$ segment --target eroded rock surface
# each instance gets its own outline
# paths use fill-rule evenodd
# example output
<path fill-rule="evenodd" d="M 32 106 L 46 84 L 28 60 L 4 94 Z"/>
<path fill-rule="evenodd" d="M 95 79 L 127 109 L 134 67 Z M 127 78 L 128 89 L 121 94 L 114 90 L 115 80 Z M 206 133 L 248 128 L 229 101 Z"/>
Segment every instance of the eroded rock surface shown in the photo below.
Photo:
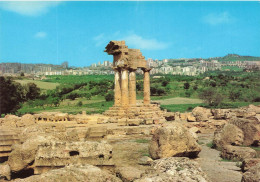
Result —
<path fill-rule="evenodd" d="M 11 170 L 9 165 L 7 164 L 0 164 L 0 180 L 3 179 L 5 179 L 10 180 L 11 178 Z"/>
<path fill-rule="evenodd" d="M 12 172 L 18 172 L 30 166 L 30 162 L 31 163 L 35 160 L 35 156 L 38 149 L 38 145 L 39 145 L 53 139 L 52 137 L 44 136 L 35 136 L 27 140 L 22 144 L 17 144 L 13 145 L 13 149 L 8 159 L 8 163 L 10 166 Z"/>
<path fill-rule="evenodd" d="M 152 167 L 153 169 L 147 172 L 142 178 L 135 181 L 136 182 L 170 182 L 174 181 L 179 182 L 185 181 L 186 182 L 204 182 L 209 181 L 205 173 L 202 171 L 197 162 L 196 162 L 184 157 L 169 157 L 171 158 L 166 158 L 153 161 L 152 163 Z"/>
<path fill-rule="evenodd" d="M 255 119 L 236 118 L 235 118 L 231 118 L 233 119 L 229 122 L 234 125 L 235 125 L 240 128 L 243 132 L 244 134 L 244 138 L 243 145 L 248 146 L 252 145 L 259 146 L 260 144 L 260 122 Z"/>
<path fill-rule="evenodd" d="M 98 143 L 100 142 L 83 141 L 85 142 L 75 142 L 53 141 L 49 141 L 44 143 L 43 143 L 38 146 L 38 150 L 35 157 L 35 174 L 39 174 L 55 168 L 63 167 L 70 164 L 89 164 L 97 166 L 113 166 L 114 164 L 112 157 L 112 146 L 104 142 Z"/>
<path fill-rule="evenodd" d="M 208 118 L 212 116 L 211 110 L 206 108 L 201 107 L 197 107 L 193 109 L 192 112 L 193 115 L 196 119 L 196 121 L 207 121 L 210 119 Z"/>
<path fill-rule="evenodd" d="M 76 181 L 83 182 L 118 182 L 122 181 L 118 178 L 106 172 L 101 170 L 100 168 L 90 165 L 85 164 L 87 165 L 72 165 L 64 167 L 64 168 L 52 170 L 48 172 L 42 174 L 29 177 L 28 178 L 15 180 L 15 182 L 67 182 L 72 182 Z"/>
<path fill-rule="evenodd" d="M 259 182 L 260 180 L 260 163 L 258 163 L 258 164 L 252 167 L 246 172 L 243 174 L 241 182 Z"/>
<path fill-rule="evenodd" d="M 244 140 L 244 134 L 242 130 L 236 126 L 232 124 L 227 124 L 222 127 L 216 130 L 214 134 L 214 138 L 213 142 L 216 147 L 220 149 L 224 147 L 226 145 L 236 145 L 238 146 L 243 144 Z"/>
<path fill-rule="evenodd" d="M 144 172 L 144 171 L 138 169 L 133 167 L 125 166 L 124 167 L 120 167 L 116 169 L 116 173 L 119 178 L 122 179 L 123 182 L 131 182 L 137 179 L 139 179 Z"/>
<path fill-rule="evenodd" d="M 225 159 L 234 160 L 238 160 L 242 161 L 247 158 L 252 158 L 256 157 L 256 151 L 248 147 L 243 147 L 227 145 L 222 148 L 221 157 Z"/>
<path fill-rule="evenodd" d="M 192 135 L 185 127 L 180 124 L 176 123 L 171 124 L 173 125 L 169 125 L 156 129 L 152 138 L 149 148 L 149 152 L 152 158 L 155 159 L 170 157 L 196 157 L 201 150 L 200 146 L 197 143 L 195 139 Z"/>
<path fill-rule="evenodd" d="M 241 168 L 243 172 L 244 170 L 244 172 L 248 170 L 252 167 L 258 164 L 259 162 L 260 164 L 260 158 L 246 158 L 248 159 L 244 159 L 244 161 L 242 163 Z"/>

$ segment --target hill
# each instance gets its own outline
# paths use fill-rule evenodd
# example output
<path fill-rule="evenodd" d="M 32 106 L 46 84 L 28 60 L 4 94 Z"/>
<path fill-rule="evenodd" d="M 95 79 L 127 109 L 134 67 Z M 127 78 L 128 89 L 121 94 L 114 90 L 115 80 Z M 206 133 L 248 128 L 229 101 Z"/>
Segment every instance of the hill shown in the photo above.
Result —
<path fill-rule="evenodd" d="M 210 60 L 215 59 L 221 62 L 232 61 L 260 61 L 260 57 L 248 56 L 241 56 L 237 54 L 229 54 L 223 57 L 210 58 Z"/>

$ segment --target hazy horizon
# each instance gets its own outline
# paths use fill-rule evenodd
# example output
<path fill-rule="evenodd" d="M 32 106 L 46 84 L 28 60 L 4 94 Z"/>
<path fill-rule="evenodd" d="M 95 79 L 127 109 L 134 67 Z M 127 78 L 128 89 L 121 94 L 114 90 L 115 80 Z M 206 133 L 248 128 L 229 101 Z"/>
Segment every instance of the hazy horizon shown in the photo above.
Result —
<path fill-rule="evenodd" d="M 257 18 L 260 17 L 260 2 L 153 2 L 138 1 L 130 2 L 62 2 L 58 1 L 56 2 L 0 2 L 0 63 L 5 62 L 16 62 L 28 64 L 60 64 L 65 61 L 68 61 L 70 66 L 82 67 L 107 60 L 112 61 L 112 57 L 103 52 L 106 46 L 110 40 L 125 40 L 129 48 L 141 49 L 145 58 L 161 59 L 180 58 L 199 58 L 220 57 L 230 54 L 238 54 L 244 56 L 255 56 L 260 57 L 260 23 Z"/>

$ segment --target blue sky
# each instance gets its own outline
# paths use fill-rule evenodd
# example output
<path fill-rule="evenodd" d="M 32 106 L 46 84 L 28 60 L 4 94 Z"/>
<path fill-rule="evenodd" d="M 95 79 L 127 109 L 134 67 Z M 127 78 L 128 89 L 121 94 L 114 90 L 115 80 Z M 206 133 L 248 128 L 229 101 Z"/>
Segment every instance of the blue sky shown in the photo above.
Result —
<path fill-rule="evenodd" d="M 71 66 L 88 66 L 92 63 L 96 63 L 100 61 L 108 60 L 112 61 L 112 57 L 103 52 L 105 47 L 110 40 L 125 40 L 129 48 L 135 48 L 140 49 L 146 58 L 160 59 L 169 58 L 190 58 L 199 57 L 206 58 L 210 57 L 223 56 L 229 53 L 234 53 L 242 55 L 260 56 L 260 2 L 254 2 L 147 2 L 143 1 L 129 2 L 67 2 L 0 2 L 0 62 L 43 63 L 60 64 L 64 61 L 68 61 Z"/>

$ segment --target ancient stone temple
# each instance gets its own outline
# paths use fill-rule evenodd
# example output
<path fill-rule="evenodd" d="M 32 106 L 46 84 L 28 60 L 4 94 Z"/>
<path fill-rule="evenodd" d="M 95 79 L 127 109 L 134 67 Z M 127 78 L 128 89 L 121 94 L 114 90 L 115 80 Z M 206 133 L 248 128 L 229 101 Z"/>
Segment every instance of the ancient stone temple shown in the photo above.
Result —
<path fill-rule="evenodd" d="M 114 101 L 114 106 L 104 113 L 106 115 L 111 116 L 111 122 L 116 122 L 120 125 L 130 125 L 149 124 L 158 123 L 164 121 L 163 113 L 160 109 L 158 104 L 152 104 L 150 100 L 150 73 L 149 73 L 151 69 L 139 49 L 130 49 L 125 45 L 125 41 L 110 41 L 105 50 L 109 55 L 113 55 L 113 69 L 115 73 Z M 136 99 L 136 71 L 139 67 L 142 69 L 144 77 L 144 96 L 142 104 L 137 104 Z"/>

